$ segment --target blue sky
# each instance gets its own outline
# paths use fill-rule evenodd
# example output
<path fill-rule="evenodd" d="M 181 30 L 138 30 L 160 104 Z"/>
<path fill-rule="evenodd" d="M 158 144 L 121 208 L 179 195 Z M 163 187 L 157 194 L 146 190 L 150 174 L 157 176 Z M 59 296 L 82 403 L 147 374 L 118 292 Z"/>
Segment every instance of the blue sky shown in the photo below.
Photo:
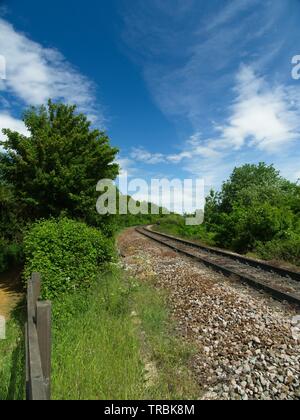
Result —
<path fill-rule="evenodd" d="M 0 128 L 8 126 L 26 132 L 20 120 L 22 112 L 29 104 L 37 105 L 46 101 L 48 97 L 75 104 L 93 120 L 94 125 L 106 129 L 113 144 L 120 148 L 119 162 L 130 176 L 146 178 L 156 177 L 204 178 L 207 187 L 217 187 L 228 177 L 234 166 L 262 161 L 273 163 L 292 181 L 300 177 L 299 152 L 300 126 L 300 80 L 291 79 L 292 57 L 300 53 L 300 2 L 296 0 L 209 0 L 94 0 L 78 1 L 0 0 L 0 54 L 6 58 L 7 80 L 0 80 Z"/>

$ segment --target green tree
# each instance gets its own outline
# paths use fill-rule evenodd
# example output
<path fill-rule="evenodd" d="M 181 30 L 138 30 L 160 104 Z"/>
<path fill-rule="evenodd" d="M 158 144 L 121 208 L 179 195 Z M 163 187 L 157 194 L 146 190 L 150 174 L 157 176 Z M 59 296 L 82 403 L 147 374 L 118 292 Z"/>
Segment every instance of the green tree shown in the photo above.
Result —
<path fill-rule="evenodd" d="M 119 170 L 118 165 L 114 163 L 118 150 L 110 145 L 109 139 L 104 132 L 91 128 L 91 124 L 83 114 L 76 112 L 76 107 L 50 101 L 47 105 L 38 108 L 32 107 L 24 114 L 24 122 L 30 134 L 29 138 L 9 129 L 3 129 L 6 139 L 0 143 L 6 151 L 0 154 L 0 176 L 8 185 L 13 185 L 16 199 L 22 209 L 23 217 L 29 220 L 52 216 L 56 217 L 63 214 L 73 218 L 85 220 L 88 224 L 97 224 L 100 218 L 95 209 L 97 196 L 96 185 L 99 180 L 104 178 L 115 179 Z"/>
<path fill-rule="evenodd" d="M 228 181 L 224 183 L 219 193 L 211 192 L 206 201 L 206 227 L 211 232 L 216 232 L 215 239 L 218 245 L 228 247 L 241 252 L 253 250 L 258 242 L 265 244 L 275 238 L 283 240 L 289 237 L 290 232 L 299 231 L 299 220 L 300 190 L 299 185 L 292 183 L 281 177 L 279 172 L 273 167 L 260 162 L 257 166 L 248 164 L 234 170 Z"/>
<path fill-rule="evenodd" d="M 246 205 L 246 206 L 251 205 L 252 200 L 268 201 L 272 200 L 275 201 L 278 196 L 278 191 L 282 191 L 284 185 L 287 181 L 283 179 L 273 165 L 267 165 L 261 161 L 258 165 L 252 164 L 246 164 L 240 167 L 236 167 L 228 180 L 223 185 L 221 193 L 219 195 L 219 203 L 220 211 L 227 213 L 231 212 L 235 203 L 238 201 Z"/>
<path fill-rule="evenodd" d="M 20 215 L 17 203 L 16 202 L 14 193 L 13 188 L 5 183 L 0 181 L 0 237 L 6 240 L 13 240 L 15 237 L 17 232 L 20 231 L 21 227 Z"/>

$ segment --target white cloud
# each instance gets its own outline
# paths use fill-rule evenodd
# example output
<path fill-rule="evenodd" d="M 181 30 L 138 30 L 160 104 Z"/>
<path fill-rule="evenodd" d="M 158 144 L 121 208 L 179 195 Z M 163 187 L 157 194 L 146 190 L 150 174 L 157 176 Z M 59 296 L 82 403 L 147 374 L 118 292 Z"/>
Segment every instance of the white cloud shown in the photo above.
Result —
<path fill-rule="evenodd" d="M 191 152 L 187 151 L 184 151 L 177 154 L 169 155 L 167 158 L 170 163 L 172 163 L 176 164 L 181 162 L 182 160 L 191 158 Z"/>
<path fill-rule="evenodd" d="M 237 84 L 235 90 L 237 95 L 233 105 L 229 109 L 231 114 L 225 125 L 216 128 L 220 132 L 220 136 L 215 143 L 215 147 L 226 148 L 231 147 L 235 149 L 239 149 L 246 144 L 268 152 L 273 152 L 280 151 L 281 146 L 286 145 L 299 138 L 300 132 L 300 110 L 291 102 L 290 91 L 283 85 L 270 86 L 263 78 L 256 76 L 252 68 L 248 66 L 242 66 L 237 77 Z"/>
<path fill-rule="evenodd" d="M 139 148 L 133 148 L 130 157 L 136 161 L 141 162 L 143 162 L 149 164 L 156 164 L 165 162 L 165 156 L 161 153 L 152 153 L 148 151 L 142 147 L 137 147 Z"/>
<path fill-rule="evenodd" d="M 178 153 L 170 154 L 164 154 L 157 152 L 149 152 L 142 147 L 133 149 L 130 157 L 136 161 L 152 165 L 161 163 L 173 165 L 180 165 L 181 170 L 198 177 L 204 177 L 207 187 L 220 184 L 231 171 L 233 166 L 242 164 L 250 160 L 254 162 L 261 159 L 261 152 L 265 153 L 263 160 L 269 155 L 281 156 L 283 146 L 288 157 L 289 146 L 293 146 L 300 137 L 300 92 L 296 87 L 292 90 L 284 85 L 271 85 L 262 77 L 258 76 L 250 66 L 242 66 L 236 76 L 236 84 L 234 89 L 235 97 L 232 103 L 227 109 L 229 116 L 222 125 L 215 126 L 216 136 L 207 139 L 203 134 L 197 131 L 187 139 Z M 295 179 L 295 171 L 287 173 L 289 179 Z M 278 167 L 284 167 L 281 162 Z"/>
<path fill-rule="evenodd" d="M 216 29 L 216 27 L 226 24 L 227 24 L 235 18 L 238 14 L 256 3 L 257 3 L 257 0 L 233 0 L 228 4 L 223 7 L 222 8 L 221 12 L 217 13 L 215 17 L 211 19 L 206 27 L 206 30 L 209 30 Z"/>
<path fill-rule="evenodd" d="M 131 159 L 127 158 L 119 157 L 116 161 L 116 162 L 120 167 L 120 172 L 119 177 L 131 176 L 136 172 L 136 168 L 134 167 L 134 163 Z"/>
<path fill-rule="evenodd" d="M 25 135 L 25 136 L 29 135 L 29 133 L 23 121 L 18 119 L 13 118 L 12 116 L 5 112 L 1 112 L 0 115 L 0 133 L 1 131 L 0 137 L 2 134 L 2 129 L 10 127 L 9 128 L 12 130 L 17 131 L 21 134 Z"/>
<path fill-rule="evenodd" d="M 6 128 L 10 128 L 11 130 L 16 131 L 26 136 L 30 134 L 29 133 L 23 122 L 21 120 L 13 118 L 12 116 L 5 112 L 0 112 L 0 141 L 5 139 L 5 137 L 2 132 L 2 129 Z M 0 152 L 2 148 L 0 145 Z"/>
<path fill-rule="evenodd" d="M 288 31 L 282 30 L 279 34 L 277 27 L 287 8 L 284 2 L 265 2 L 257 7 L 258 0 L 234 0 L 218 6 L 214 5 L 203 8 L 199 6 L 197 1 L 190 4 L 189 13 L 181 13 L 177 20 L 168 19 L 156 2 L 150 2 L 146 12 L 142 1 L 124 11 L 124 20 L 126 25 L 125 39 L 131 50 L 130 56 L 140 63 L 144 76 L 154 100 L 163 113 L 177 121 L 186 118 L 191 124 L 195 131 L 201 130 L 213 114 L 216 119 L 216 112 L 222 113 L 218 108 L 217 99 L 220 109 L 229 101 L 235 73 L 238 69 L 241 62 L 255 62 L 265 66 L 276 59 L 289 35 Z M 176 10 L 169 1 L 164 3 L 164 9 Z"/>
<path fill-rule="evenodd" d="M 34 105 L 39 105 L 46 102 L 49 98 L 61 100 L 67 103 L 78 105 L 79 110 L 86 113 L 92 120 L 103 124 L 103 116 L 96 102 L 93 83 L 70 65 L 60 52 L 54 49 L 45 48 L 38 43 L 32 41 L 25 35 L 16 31 L 13 26 L 4 19 L 0 18 L 0 53 L 5 57 L 7 66 L 7 79 L 0 87 L 25 104 Z"/>
<path fill-rule="evenodd" d="M 194 135 L 184 143 L 178 153 L 160 155 L 160 150 L 143 151 L 143 161 L 151 163 L 167 163 L 196 176 L 205 177 L 208 183 L 220 184 L 234 167 L 249 162 L 255 163 L 260 160 L 275 161 L 285 149 L 285 161 L 289 162 L 294 149 L 297 157 L 297 141 L 300 137 L 300 85 L 291 85 L 289 51 L 294 50 L 299 33 L 296 16 L 291 16 L 289 2 L 261 2 L 249 0 L 232 0 L 218 6 L 200 8 L 198 2 L 190 3 L 190 9 L 173 19 L 167 18 L 165 10 L 172 9 L 169 1 L 164 2 L 163 11 L 156 1 L 150 2 L 146 11 L 142 2 L 137 1 L 131 10 L 129 5 L 124 13 L 125 29 L 125 39 L 130 49 L 130 56 L 141 66 L 144 78 L 157 105 L 163 113 L 182 129 L 182 122 L 189 124 Z M 268 74 L 268 79 L 259 76 Z M 248 64 L 241 67 L 242 62 Z"/>
<path fill-rule="evenodd" d="M 210 146 L 208 141 L 203 140 L 201 133 L 197 132 L 191 136 L 185 143 L 182 150 L 178 153 L 174 154 L 166 154 L 149 152 L 145 148 L 141 147 L 137 148 L 133 148 L 130 157 L 136 161 L 141 162 L 152 165 L 163 163 L 177 164 L 181 163 L 184 159 L 191 159 L 197 157 L 207 158 L 207 159 L 220 157 L 220 153 L 211 146 Z"/>
<path fill-rule="evenodd" d="M 210 141 L 203 138 L 200 132 L 196 132 L 185 142 L 184 146 L 184 150 L 177 154 L 170 155 L 166 156 L 167 161 L 171 163 L 180 163 L 186 159 L 190 160 L 202 158 L 207 159 L 216 159 L 221 156 L 220 152 L 214 149 L 214 144 L 210 145 Z"/>
<path fill-rule="evenodd" d="M 207 159 L 220 157 L 219 156 L 219 152 L 208 146 L 203 145 L 199 145 L 187 151 L 184 151 L 178 154 L 171 155 L 167 156 L 167 160 L 172 163 L 179 163 L 185 159 L 192 159 L 198 157 L 207 158 Z"/>

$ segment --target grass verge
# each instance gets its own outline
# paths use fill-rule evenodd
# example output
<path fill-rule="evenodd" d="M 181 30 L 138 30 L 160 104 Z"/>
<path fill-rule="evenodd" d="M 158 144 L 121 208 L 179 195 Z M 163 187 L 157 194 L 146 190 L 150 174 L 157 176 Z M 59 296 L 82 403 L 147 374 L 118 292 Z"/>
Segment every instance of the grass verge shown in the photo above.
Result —
<path fill-rule="evenodd" d="M 23 400 L 25 397 L 25 377 L 24 332 L 24 304 L 20 304 L 13 312 L 6 326 L 6 340 L 0 340 L 0 400 Z"/>
<path fill-rule="evenodd" d="M 83 400 L 96 399 L 111 400 L 128 399 L 194 399 L 199 395 L 197 385 L 186 366 L 192 353 L 177 338 L 171 325 L 164 296 L 158 293 L 155 289 L 127 277 L 121 270 L 115 269 L 112 273 L 102 276 L 96 288 L 88 294 L 70 296 L 54 306 L 54 334 L 52 391 L 54 399 L 73 399 Z"/>
<path fill-rule="evenodd" d="M 159 225 L 153 225 L 153 230 L 159 232 L 175 236 L 180 237 L 184 239 L 196 240 L 205 245 L 212 246 L 216 246 L 214 239 L 214 234 L 206 231 L 205 227 L 203 225 L 195 226 L 186 226 L 183 221 L 179 224 L 162 221 Z"/>
<path fill-rule="evenodd" d="M 53 346 L 52 369 L 52 398 L 61 400 L 124 399 L 159 399 L 168 400 L 183 399 L 187 400 L 199 397 L 199 389 L 187 366 L 193 351 L 177 337 L 167 309 L 166 296 L 153 287 L 128 277 L 122 270 L 114 268 L 112 272 L 101 276 L 93 291 L 66 296 L 53 304 Z M 0 400 L 21 400 L 25 398 L 24 321 L 24 305 L 22 304 L 13 313 L 7 325 L 7 339 L 0 341 Z"/>

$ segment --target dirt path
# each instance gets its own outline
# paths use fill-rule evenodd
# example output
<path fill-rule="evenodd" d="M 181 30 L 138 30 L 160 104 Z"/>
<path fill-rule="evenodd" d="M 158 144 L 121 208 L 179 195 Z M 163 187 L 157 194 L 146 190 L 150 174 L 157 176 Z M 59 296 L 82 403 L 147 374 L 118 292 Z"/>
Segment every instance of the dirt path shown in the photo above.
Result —
<path fill-rule="evenodd" d="M 294 337 L 292 329 L 292 321 L 299 311 L 288 305 L 284 305 L 244 285 L 233 279 L 229 279 L 188 258 L 183 256 L 140 235 L 130 228 L 119 237 L 119 247 L 125 269 L 144 281 L 149 281 L 157 287 L 167 290 L 173 318 L 176 322 L 179 334 L 186 340 L 196 346 L 196 353 L 192 363 L 192 368 L 203 390 L 202 399 L 298 399 L 300 395 L 300 337 Z"/>
<path fill-rule="evenodd" d="M 11 312 L 15 307 L 22 297 L 23 295 L 21 286 L 20 275 L 20 268 L 16 268 L 8 272 L 0 274 L 0 316 L 4 316 L 8 320 Z"/>

